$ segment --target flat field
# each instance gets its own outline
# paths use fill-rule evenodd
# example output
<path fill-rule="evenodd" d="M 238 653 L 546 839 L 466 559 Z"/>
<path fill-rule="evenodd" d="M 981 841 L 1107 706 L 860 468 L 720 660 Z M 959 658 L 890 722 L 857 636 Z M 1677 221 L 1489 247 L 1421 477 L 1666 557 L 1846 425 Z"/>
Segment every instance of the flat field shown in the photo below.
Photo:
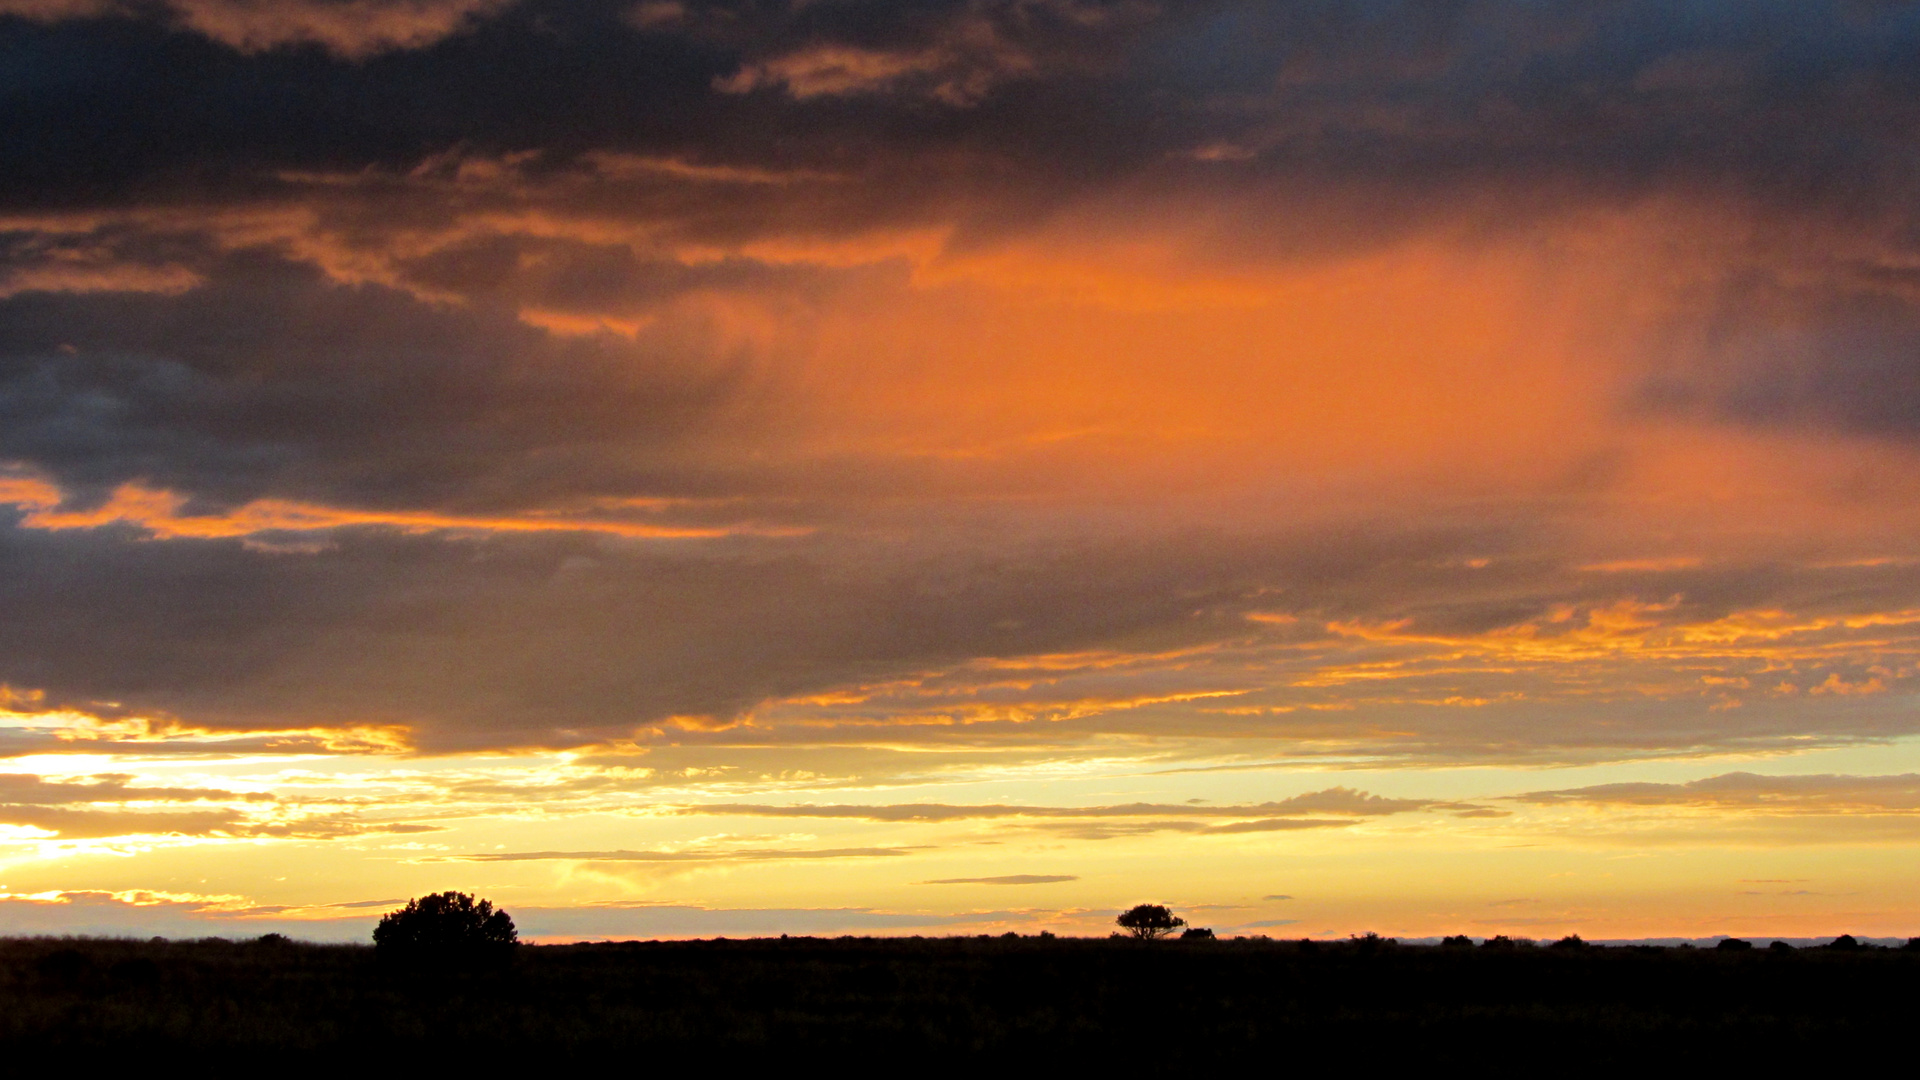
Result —
<path fill-rule="evenodd" d="M 844 1070 L 897 1069 L 940 1073 L 978 1066 L 1089 1066 L 1180 1071 L 1223 1065 L 1373 1067 L 1454 1064 L 1498 1071 L 1642 1064 L 1835 1064 L 1905 1047 L 1920 1000 L 1920 951 L 1881 949 L 1729 952 L 1670 948 L 1494 949 L 1248 940 L 1143 942 L 1062 938 L 789 939 L 523 946 L 506 962 L 464 966 L 393 964 L 366 947 L 277 942 L 18 939 L 0 941 L 0 1051 L 60 1053 L 69 1061 L 133 1054 L 150 1061 L 189 1057 L 206 1072 L 350 1062 L 359 1066 L 625 1060 L 758 1064 L 833 1063 Z"/>

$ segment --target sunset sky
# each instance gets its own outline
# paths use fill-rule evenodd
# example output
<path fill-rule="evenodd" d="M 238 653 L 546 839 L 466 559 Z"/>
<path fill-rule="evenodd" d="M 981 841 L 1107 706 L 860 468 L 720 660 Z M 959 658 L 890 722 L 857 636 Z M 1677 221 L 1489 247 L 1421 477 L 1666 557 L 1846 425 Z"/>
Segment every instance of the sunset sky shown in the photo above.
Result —
<path fill-rule="evenodd" d="M 379 912 L 429 890 L 479 892 L 540 940 L 793 933 L 1105 933 L 1118 909 L 1150 900 L 1225 934 L 1586 937 L 1920 935 L 1920 5 L 1882 0 L 1215 0 L 0 0 L 0 932 L 364 939 Z"/>

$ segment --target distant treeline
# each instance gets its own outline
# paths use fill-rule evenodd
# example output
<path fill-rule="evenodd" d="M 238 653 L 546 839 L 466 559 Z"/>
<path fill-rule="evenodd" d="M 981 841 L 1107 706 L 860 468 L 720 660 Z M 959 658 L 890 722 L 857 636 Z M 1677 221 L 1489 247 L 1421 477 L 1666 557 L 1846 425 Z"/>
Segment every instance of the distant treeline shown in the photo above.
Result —
<path fill-rule="evenodd" d="M 393 962 L 368 947 L 257 940 L 0 939 L 0 1051 L 62 1054 L 75 1063 L 123 1055 L 192 1061 L 205 1072 L 263 1062 L 370 1067 L 604 1060 L 614 1054 L 657 1063 L 693 1054 L 712 1064 L 818 1061 L 941 1072 L 986 1064 L 1138 1067 L 1219 1064 L 1383 1066 L 1580 1067 L 1609 1063 L 1838 1064 L 1905 1036 L 1920 989 L 1920 949 L 1591 947 L 1403 945 L 1372 937 L 1339 942 L 991 938 L 800 938 L 527 946 L 471 962 Z"/>

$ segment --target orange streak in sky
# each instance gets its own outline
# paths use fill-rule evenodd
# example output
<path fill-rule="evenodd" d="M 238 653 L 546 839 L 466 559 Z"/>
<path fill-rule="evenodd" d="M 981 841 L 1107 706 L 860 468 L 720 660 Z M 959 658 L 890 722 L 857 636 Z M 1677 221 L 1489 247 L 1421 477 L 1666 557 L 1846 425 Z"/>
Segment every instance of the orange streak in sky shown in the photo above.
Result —
<path fill-rule="evenodd" d="M 435 513 L 364 511 L 276 499 L 256 500 L 223 515 L 182 516 L 177 512 L 186 500 L 175 493 L 150 489 L 134 483 L 121 485 L 106 504 L 89 511 L 59 511 L 59 490 L 42 481 L 27 479 L 0 480 L 0 505 L 9 503 L 31 510 L 21 521 L 24 527 L 48 530 L 81 529 L 123 523 L 139 526 L 160 539 L 188 538 L 211 539 L 244 537 L 273 532 L 310 532 L 349 527 L 382 526 L 413 532 L 456 530 L 517 533 L 579 532 L 652 539 L 714 538 L 738 535 L 787 536 L 804 534 L 807 529 L 748 526 L 675 526 L 574 517 L 477 517 Z"/>

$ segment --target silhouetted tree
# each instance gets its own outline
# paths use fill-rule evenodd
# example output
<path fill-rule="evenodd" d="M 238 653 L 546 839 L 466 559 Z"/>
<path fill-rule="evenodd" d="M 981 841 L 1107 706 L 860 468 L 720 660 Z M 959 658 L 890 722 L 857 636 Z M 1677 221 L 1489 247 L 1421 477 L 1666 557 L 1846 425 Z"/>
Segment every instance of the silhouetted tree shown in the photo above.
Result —
<path fill-rule="evenodd" d="M 372 936 L 379 954 L 395 956 L 430 956 L 466 958 L 506 954 L 517 944 L 517 932 L 507 911 L 495 909 L 489 900 L 477 900 L 469 894 L 450 891 L 411 899 L 404 908 L 383 915 Z"/>
<path fill-rule="evenodd" d="M 1350 935 L 1349 941 L 1354 950 L 1363 954 L 1371 954 L 1386 946 L 1392 946 L 1397 944 L 1397 940 L 1390 938 L 1385 938 L 1375 932 L 1370 931 L 1362 935 Z"/>
<path fill-rule="evenodd" d="M 1769 951 L 1780 953 L 1784 953 L 1796 951 L 1794 946 L 1785 941 L 1775 940 L 1770 943 L 1768 947 Z"/>
<path fill-rule="evenodd" d="M 1551 948 L 1566 950 L 1585 949 L 1589 945 L 1575 933 L 1564 937 L 1552 943 Z"/>
<path fill-rule="evenodd" d="M 1505 951 L 1515 949 L 1516 945 L 1512 939 L 1505 935 L 1497 935 L 1484 940 L 1480 947 L 1484 949 Z"/>
<path fill-rule="evenodd" d="M 1852 935 L 1842 934 L 1824 947 L 1828 949 L 1840 951 L 1858 951 L 1861 947 L 1859 943 Z"/>
<path fill-rule="evenodd" d="M 1140 904 L 1116 917 L 1116 923 L 1135 938 L 1142 940 L 1153 940 L 1170 935 L 1173 931 L 1186 925 L 1185 920 L 1174 915 L 1163 905 Z"/>
<path fill-rule="evenodd" d="M 1217 935 L 1209 928 L 1190 927 L 1180 934 L 1181 940 L 1214 940 Z"/>
<path fill-rule="evenodd" d="M 1741 939 L 1729 937 L 1718 942 L 1715 947 L 1718 951 L 1745 951 L 1753 949 L 1751 942 Z"/>

